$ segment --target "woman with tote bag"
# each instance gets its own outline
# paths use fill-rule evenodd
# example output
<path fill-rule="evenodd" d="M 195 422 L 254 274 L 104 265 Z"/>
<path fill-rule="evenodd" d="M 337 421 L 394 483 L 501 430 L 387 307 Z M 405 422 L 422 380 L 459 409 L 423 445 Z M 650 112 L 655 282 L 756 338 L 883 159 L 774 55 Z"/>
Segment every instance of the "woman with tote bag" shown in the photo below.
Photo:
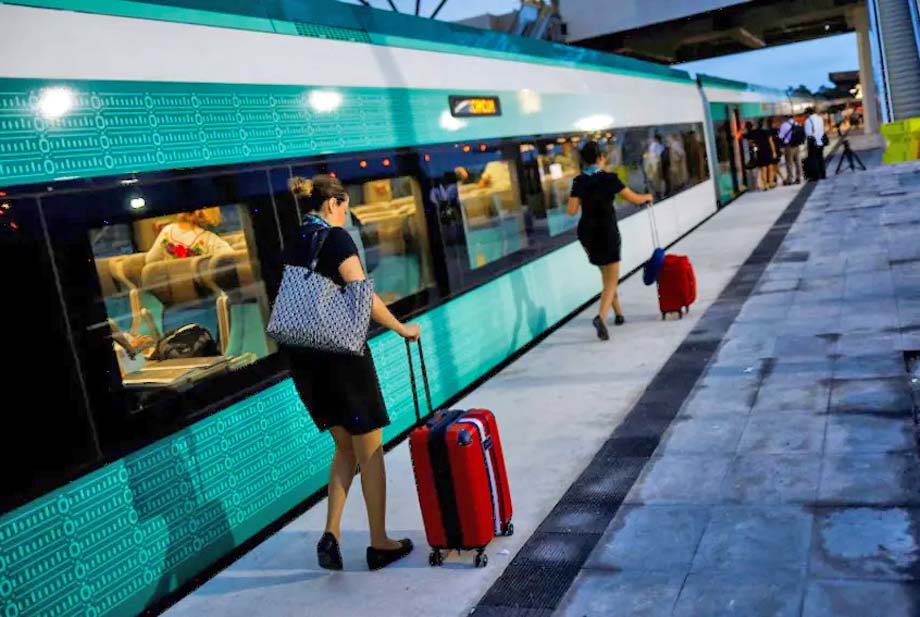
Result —
<path fill-rule="evenodd" d="M 287 354 L 295 387 L 319 430 L 329 430 L 335 442 L 328 492 L 326 529 L 317 547 L 319 565 L 325 569 L 340 570 L 343 566 L 339 544 L 341 519 L 347 494 L 358 464 L 370 528 L 370 544 L 366 553 L 368 567 L 375 571 L 409 554 L 413 547 L 410 539 L 390 540 L 385 527 L 386 485 L 381 429 L 389 423 L 374 364 L 366 342 L 369 319 L 412 341 L 420 337 L 419 325 L 400 323 L 374 291 L 364 272 L 356 245 L 345 229 L 350 198 L 339 180 L 329 175 L 316 175 L 312 180 L 293 178 L 289 186 L 300 204 L 308 211 L 297 239 L 286 247 L 284 254 L 285 272 L 267 332 L 281 344 Z"/>

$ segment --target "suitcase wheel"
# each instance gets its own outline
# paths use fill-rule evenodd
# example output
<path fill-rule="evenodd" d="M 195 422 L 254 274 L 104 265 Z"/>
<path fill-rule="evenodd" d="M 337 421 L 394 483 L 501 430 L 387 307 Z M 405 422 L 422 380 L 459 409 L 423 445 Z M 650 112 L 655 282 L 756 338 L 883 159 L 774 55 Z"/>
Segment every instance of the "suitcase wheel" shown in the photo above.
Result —
<path fill-rule="evenodd" d="M 512 536 L 514 533 L 514 527 L 513 523 L 509 521 L 506 526 L 503 532 L 503 536 L 507 536 L 505 537 Z"/>
<path fill-rule="evenodd" d="M 487 566 L 488 562 L 488 555 L 481 551 L 477 555 L 475 559 L 475 567 L 479 568 Z"/>
<path fill-rule="evenodd" d="M 442 566 L 444 561 L 443 554 L 438 550 L 433 550 L 429 556 L 429 565 L 433 567 Z"/>

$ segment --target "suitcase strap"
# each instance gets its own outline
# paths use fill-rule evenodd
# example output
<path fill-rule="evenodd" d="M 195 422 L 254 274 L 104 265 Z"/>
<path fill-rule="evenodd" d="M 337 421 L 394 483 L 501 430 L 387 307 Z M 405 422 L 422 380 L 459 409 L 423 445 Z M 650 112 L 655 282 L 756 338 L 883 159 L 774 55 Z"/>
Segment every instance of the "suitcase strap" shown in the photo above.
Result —
<path fill-rule="evenodd" d="M 487 472 L 492 508 L 493 525 L 495 535 L 499 535 L 502 533 L 501 524 L 501 516 L 498 495 L 498 484 L 495 472 L 495 467 L 492 460 L 492 437 L 486 435 L 486 431 L 482 422 L 473 418 L 465 417 L 457 421 L 458 424 L 466 424 L 474 426 L 480 435 L 482 444 L 482 452 Z"/>
<path fill-rule="evenodd" d="M 437 497 L 448 547 L 459 547 L 463 546 L 462 532 L 456 498 L 456 488 L 454 484 L 446 439 L 447 429 L 466 412 L 458 410 L 448 410 L 434 415 L 426 424 L 429 428 L 428 443 L 428 449 Z"/>

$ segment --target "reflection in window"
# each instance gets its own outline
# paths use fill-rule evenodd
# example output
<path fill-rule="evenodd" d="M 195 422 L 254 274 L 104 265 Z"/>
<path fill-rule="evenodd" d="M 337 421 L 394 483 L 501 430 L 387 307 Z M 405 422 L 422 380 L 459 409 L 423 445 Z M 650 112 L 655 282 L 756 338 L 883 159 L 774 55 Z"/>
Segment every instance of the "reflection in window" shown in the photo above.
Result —
<path fill-rule="evenodd" d="M 525 226 L 525 211 L 521 203 L 518 190 L 517 172 L 512 161 L 506 160 L 499 149 L 482 145 L 475 149 L 467 144 L 453 156 L 443 158 L 454 163 L 453 169 L 444 174 L 431 196 L 432 201 L 437 204 L 445 243 L 449 246 L 455 246 L 465 240 L 470 269 L 476 269 L 527 247 L 527 236 Z"/>
<path fill-rule="evenodd" d="M 172 215 L 137 220 L 132 224 L 114 224 L 91 230 L 90 239 L 109 324 L 113 334 L 113 345 L 124 385 L 132 389 L 176 387 L 247 365 L 275 351 L 263 331 L 268 308 L 267 296 L 259 274 L 257 256 L 248 239 L 252 235 L 247 207 L 235 204 L 188 211 Z"/>
<path fill-rule="evenodd" d="M 593 137 L 606 152 L 608 163 L 605 171 L 616 174 L 625 185 L 641 192 L 653 192 L 658 200 L 674 195 L 683 190 L 706 180 L 709 175 L 701 125 L 671 125 L 659 127 L 630 128 Z M 625 206 L 618 197 L 618 206 Z"/>
<path fill-rule="evenodd" d="M 542 191 L 546 200 L 546 214 L 549 236 L 556 236 L 576 227 L 579 219 L 567 215 L 567 203 L 573 180 L 581 171 L 580 158 L 576 141 L 561 138 L 555 142 L 541 144 L 538 159 Z"/>
<path fill-rule="evenodd" d="M 345 227 L 356 242 L 369 275 L 373 279 L 376 292 L 388 305 L 424 290 L 432 285 L 432 271 L 424 211 L 421 207 L 420 189 L 416 180 L 408 176 L 370 180 L 362 183 L 345 183 L 349 194 L 350 210 L 354 223 Z"/>

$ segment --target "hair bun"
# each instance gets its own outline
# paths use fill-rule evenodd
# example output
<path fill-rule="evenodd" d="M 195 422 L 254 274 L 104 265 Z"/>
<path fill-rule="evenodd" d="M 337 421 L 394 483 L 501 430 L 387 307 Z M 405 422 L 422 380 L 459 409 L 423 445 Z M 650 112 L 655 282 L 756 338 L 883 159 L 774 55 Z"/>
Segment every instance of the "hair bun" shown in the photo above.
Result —
<path fill-rule="evenodd" d="M 297 196 L 300 197 L 310 197 L 313 192 L 313 182 L 310 180 L 299 176 L 295 176 L 290 179 L 288 183 L 289 190 Z"/>

